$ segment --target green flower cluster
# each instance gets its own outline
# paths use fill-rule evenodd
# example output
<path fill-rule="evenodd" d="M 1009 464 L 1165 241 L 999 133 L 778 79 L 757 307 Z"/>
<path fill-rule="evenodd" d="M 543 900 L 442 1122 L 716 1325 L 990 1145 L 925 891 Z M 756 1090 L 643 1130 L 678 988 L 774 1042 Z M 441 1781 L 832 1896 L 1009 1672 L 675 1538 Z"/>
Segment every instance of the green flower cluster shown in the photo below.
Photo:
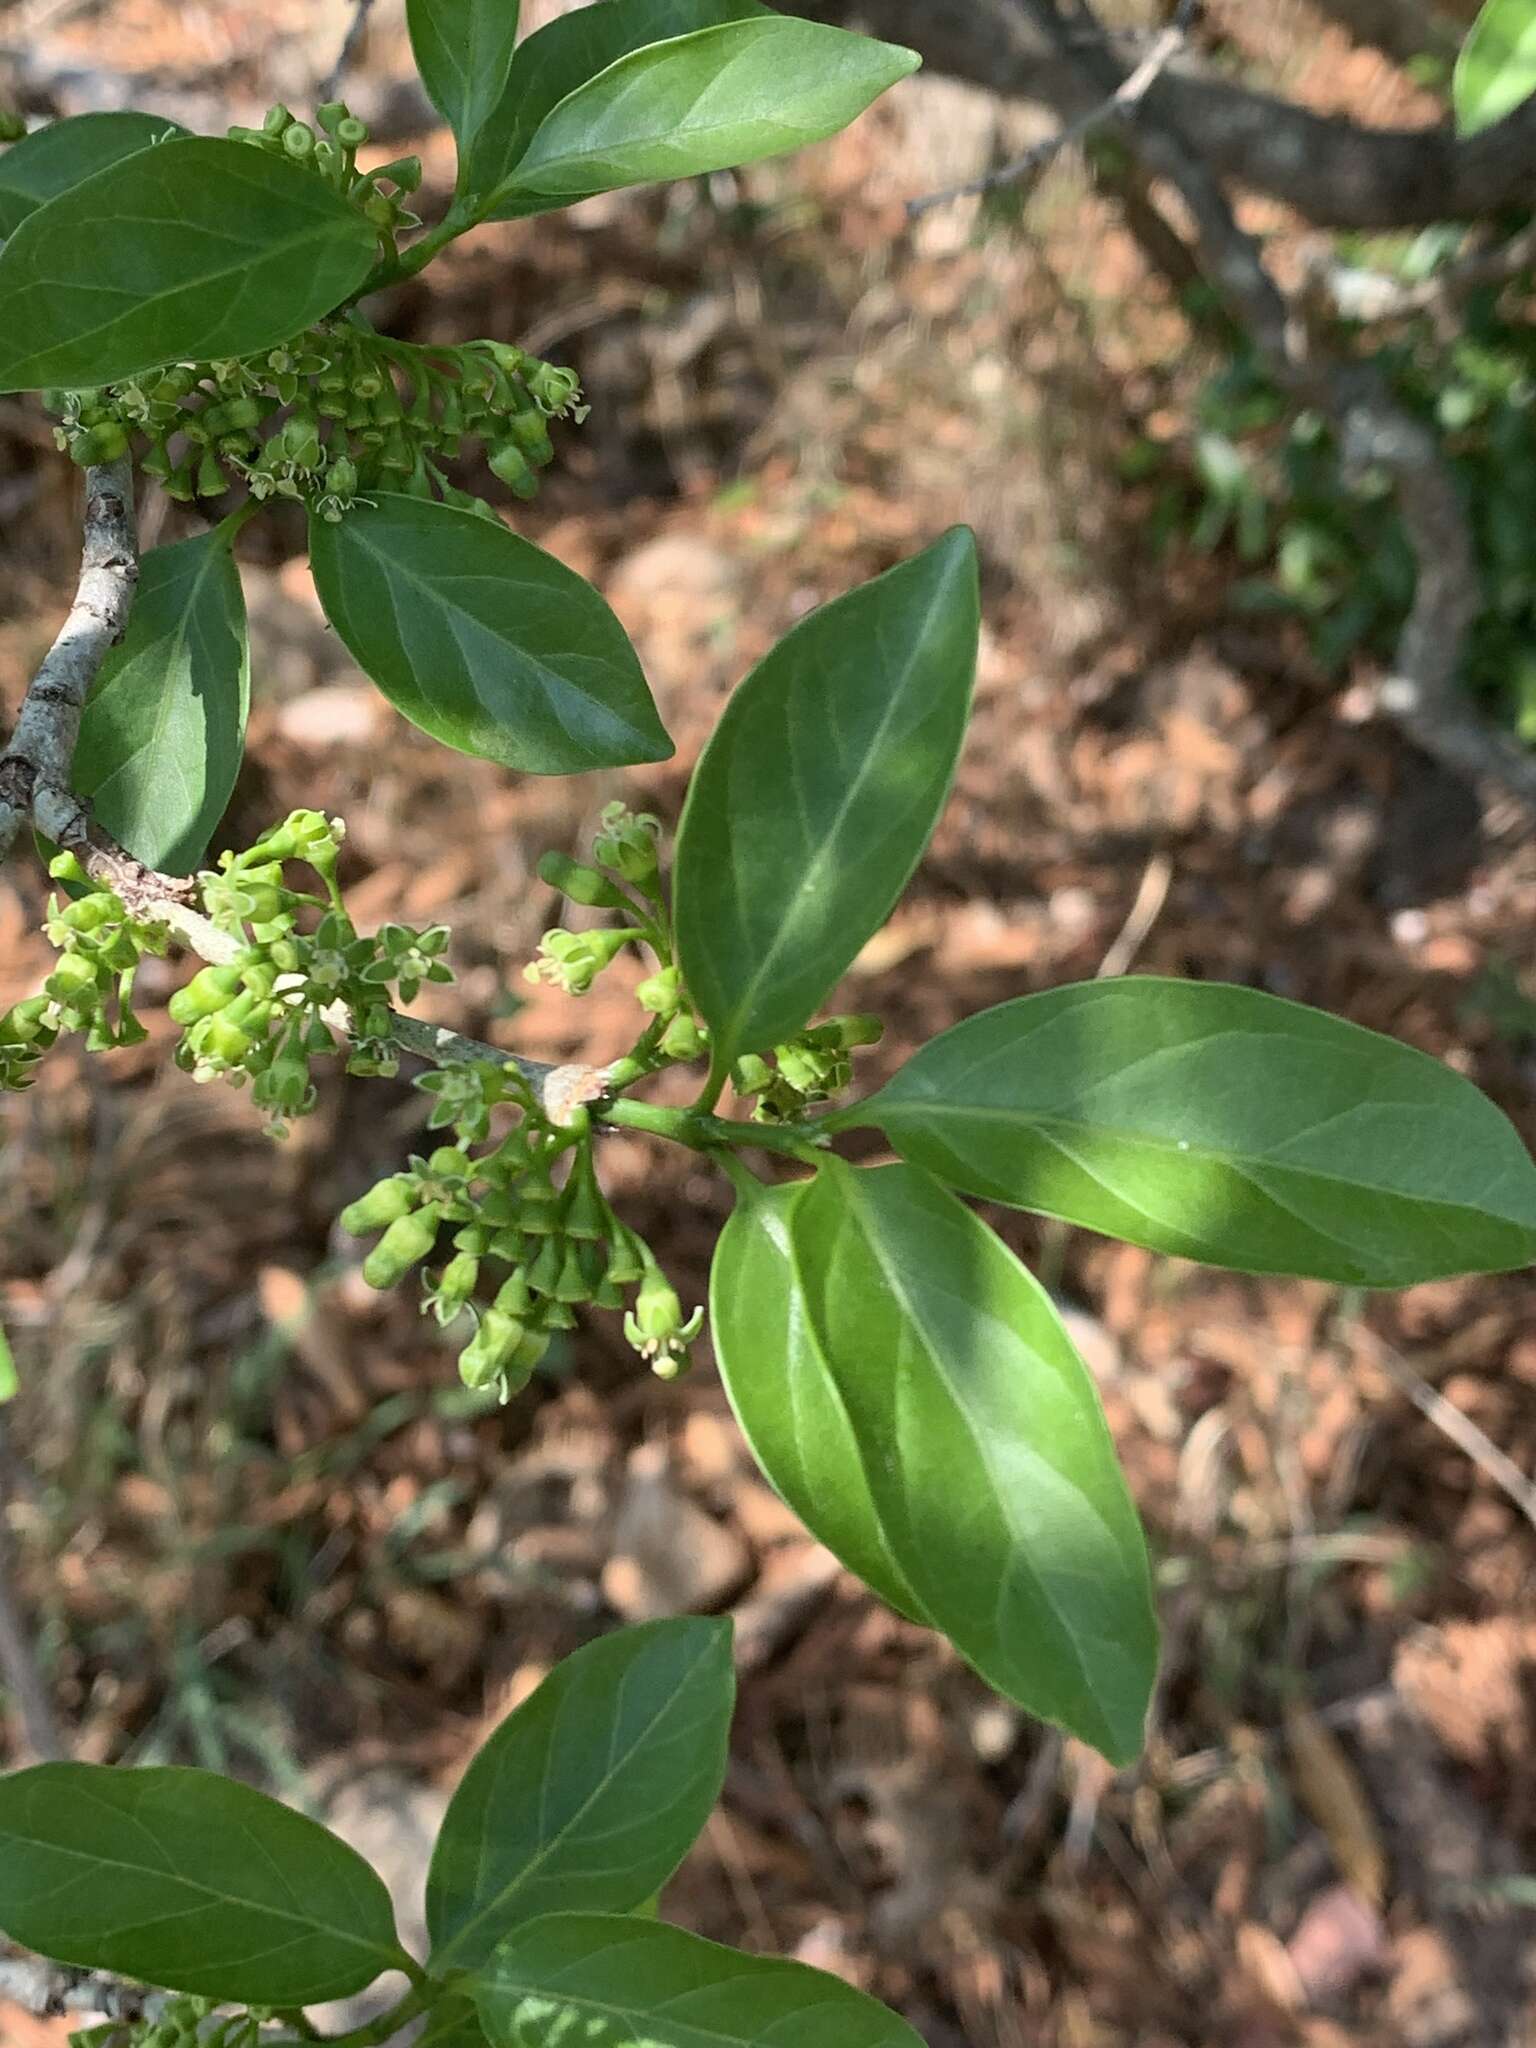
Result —
<path fill-rule="evenodd" d="M 494 475 L 520 499 L 536 495 L 539 471 L 553 460 L 550 419 L 586 417 L 577 375 L 500 341 L 418 347 L 380 337 L 354 312 L 321 323 L 280 347 L 246 358 L 172 364 L 149 375 L 97 389 L 45 392 L 59 446 L 84 466 L 125 456 L 140 435 L 148 441 L 140 465 L 180 501 L 218 496 L 242 481 L 255 499 L 299 499 L 330 524 L 340 521 L 359 494 L 389 490 L 447 502 L 495 518 L 493 509 L 451 484 L 441 465 L 458 457 L 467 439 L 483 441 Z M 279 105 L 259 129 L 232 128 L 234 138 L 308 166 L 366 214 L 392 255 L 397 231 L 421 224 L 402 202 L 421 183 L 420 159 L 406 156 L 370 171 L 358 171 L 356 153 L 368 130 L 339 100 L 317 109 L 318 132 Z"/>
<path fill-rule="evenodd" d="M 865 1014 L 848 1014 L 832 1018 L 771 1049 L 770 1055 L 747 1055 L 737 1061 L 732 1069 L 732 1082 L 740 1096 L 757 1098 L 751 1115 L 754 1122 L 778 1124 L 797 1120 L 810 1105 L 832 1098 L 848 1087 L 852 1077 L 852 1051 L 879 1043 L 885 1028 L 879 1018 Z"/>
<path fill-rule="evenodd" d="M 309 1113 L 316 1101 L 309 1061 L 340 1050 L 332 1019 L 342 1022 L 349 1042 L 349 1072 L 393 1075 L 398 1065 L 390 1035 L 389 996 L 411 1002 L 424 982 L 447 983 L 453 975 L 442 958 L 450 936 L 445 926 L 422 930 L 392 923 L 371 936 L 359 936 L 341 900 L 334 875 L 343 826 L 313 811 L 298 811 L 245 852 L 221 855 L 220 870 L 202 877 L 202 903 L 216 927 L 242 944 L 233 961 L 204 967 L 170 1000 L 169 1016 L 184 1029 L 175 1060 L 199 1082 L 223 1077 L 238 1085 L 251 1081 L 253 1100 L 270 1114 L 269 1129 L 281 1135 L 289 1118 Z M 290 889 L 285 880 L 285 863 L 302 860 L 318 873 L 327 893 L 323 898 Z M 319 912 L 311 931 L 299 929 L 308 912 Z"/>
<path fill-rule="evenodd" d="M 379 231 L 384 256 L 394 256 L 398 231 L 422 226 L 421 218 L 404 206 L 404 197 L 418 190 L 423 170 L 418 156 L 399 158 L 368 172 L 357 170 L 356 151 L 370 139 L 367 125 L 352 115 L 344 102 L 337 101 L 318 106 L 315 117 L 320 133 L 279 104 L 269 110 L 260 129 L 231 126 L 229 136 L 311 169 L 359 209 Z"/>
<path fill-rule="evenodd" d="M 148 1035 L 130 1006 L 138 965 L 145 954 L 164 955 L 170 939 L 165 927 L 133 917 L 115 892 L 93 886 L 73 854 L 58 855 L 50 865 L 50 875 L 87 893 L 64 899 L 50 897 L 45 931 L 61 956 L 39 995 L 25 999 L 0 1016 L 0 1090 L 17 1091 L 31 1084 L 37 1063 L 63 1031 L 84 1033 L 87 1050 L 95 1051 L 141 1043 Z"/>
<path fill-rule="evenodd" d="M 283 346 L 249 358 L 172 365 L 152 375 L 93 390 L 47 392 L 44 401 L 58 418 L 55 441 L 83 466 L 127 454 L 136 435 L 148 439 L 139 465 L 179 501 L 219 496 L 241 481 L 255 498 L 301 500 L 329 523 L 338 523 L 361 493 L 388 490 L 447 502 L 495 518 L 492 508 L 452 484 L 443 469 L 474 438 L 487 444 L 492 471 L 520 499 L 536 495 L 537 473 L 554 459 L 549 423 L 554 417 L 585 418 L 577 375 L 501 342 L 480 340 L 450 348 L 394 343 L 348 318 L 320 324 Z"/>
<path fill-rule="evenodd" d="M 445 1326 L 469 1310 L 474 1329 L 459 1355 L 460 1377 L 472 1388 L 498 1387 L 503 1401 L 526 1384 L 548 1348 L 553 1333 L 574 1327 L 579 1305 L 623 1309 L 628 1289 L 639 1287 L 625 1331 L 658 1372 L 676 1373 L 702 1320 L 702 1310 L 686 1321 L 649 1248 L 615 1216 L 598 1183 L 588 1116 L 558 1129 L 542 1117 L 512 1066 L 498 1074 L 481 1066 L 423 1078 L 440 1125 L 463 1103 L 458 1139 L 379 1182 L 341 1214 L 341 1226 L 353 1235 L 383 1233 L 363 1264 L 363 1277 L 372 1287 L 389 1288 L 432 1255 L 444 1230 L 451 1230 L 452 1257 L 426 1280 L 423 1305 Z M 470 1152 L 497 1101 L 518 1103 L 522 1120 L 486 1151 Z M 490 1301 L 476 1298 L 487 1280 L 495 1285 Z M 569 1170 L 561 1183 L 555 1171 L 569 1155 Z"/>

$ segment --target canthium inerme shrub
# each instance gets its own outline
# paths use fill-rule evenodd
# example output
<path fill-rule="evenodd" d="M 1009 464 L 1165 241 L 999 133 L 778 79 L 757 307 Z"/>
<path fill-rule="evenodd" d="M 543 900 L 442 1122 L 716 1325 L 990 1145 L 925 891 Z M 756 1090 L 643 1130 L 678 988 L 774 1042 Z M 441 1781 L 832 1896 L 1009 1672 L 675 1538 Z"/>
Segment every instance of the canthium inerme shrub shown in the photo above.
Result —
<path fill-rule="evenodd" d="M 45 391 L 63 444 L 88 470 L 87 565 L 94 615 L 125 631 L 88 664 L 60 640 L 0 762 L 0 817 L 51 836 L 53 973 L 0 1021 L 0 1080 L 24 1088 L 61 1033 L 102 1051 L 140 1038 L 132 985 L 142 956 L 185 949 L 203 961 L 170 1003 L 191 1077 L 248 1086 L 276 1135 L 314 1106 L 317 1060 L 369 1077 L 419 1059 L 430 1139 L 344 1212 L 374 1286 L 419 1285 L 423 1306 L 460 1336 L 463 1379 L 512 1399 L 583 1312 L 615 1313 L 648 1370 L 679 1374 L 705 1321 L 603 1192 L 603 1132 L 617 1126 L 693 1149 L 730 1177 L 736 1205 L 715 1252 L 707 1320 L 731 1403 L 767 1478 L 841 1560 L 896 1610 L 941 1634 L 999 1692 L 1127 1765 L 1138 1755 L 1158 1651 L 1148 1554 L 1090 1379 L 1043 1287 L 963 1198 L 1006 1204 L 1211 1265 L 1382 1289 L 1536 1258 L 1536 1166 L 1498 1109 L 1437 1061 L 1346 1023 L 1248 988 L 1130 977 L 1025 996 L 970 1018 L 923 1047 L 873 1096 L 851 1091 L 878 1018 L 823 1013 L 844 971 L 892 912 L 943 809 L 968 722 L 980 624 L 976 550 L 963 529 L 802 621 L 738 687 L 700 761 L 669 848 L 659 820 L 612 804 L 588 858 L 552 852 L 540 870 L 585 916 L 547 934 L 528 972 L 580 998 L 626 950 L 644 956 L 631 1050 L 608 1069 L 545 1068 L 401 1014 L 425 983 L 452 980 L 447 929 L 359 931 L 337 882 L 342 823 L 306 809 L 204 868 L 242 753 L 248 662 L 233 535 L 273 500 L 303 502 L 321 602 L 360 665 L 404 714 L 448 745 L 532 774 L 572 773 L 664 758 L 670 748 L 631 645 L 600 596 L 451 481 L 467 441 L 521 497 L 583 406 L 571 374 L 494 338 L 417 348 L 378 335 L 361 308 L 476 222 L 535 214 L 611 188 L 738 165 L 837 130 L 916 63 L 910 53 L 734 0 L 597 0 L 517 44 L 515 0 L 409 0 L 417 63 L 459 146 L 460 180 L 444 219 L 416 236 L 414 161 L 359 170 L 366 132 L 340 103 L 212 140 L 131 113 L 59 122 L 0 155 L 0 388 Z M 379 1877 L 318 1824 L 214 1773 L 49 1763 L 0 1779 L 0 1929 L 45 1957 L 157 1989 L 83 2038 L 106 2048 L 314 2040 L 306 2009 L 402 1971 L 404 1995 L 350 2040 L 378 2044 L 422 2017 L 433 2048 L 522 2048 L 565 2041 L 913 2048 L 909 2027 L 835 1978 L 722 1950 L 658 1919 L 655 1900 L 719 1793 L 733 1690 L 728 1624 L 691 1618 L 612 1633 L 561 1665 L 489 1740 L 450 1807 L 428 1874 L 430 1954 L 404 1952 Z M 130 462 L 183 500 L 243 498 L 205 534 L 148 553 L 131 611 L 110 596 L 132 574 L 132 543 L 93 547 L 91 520 L 131 502 Z M 675 1066 L 698 1070 L 692 1107 L 649 1100 L 646 1082 Z M 850 1164 L 838 1139 L 876 1131 L 896 1163 Z"/>

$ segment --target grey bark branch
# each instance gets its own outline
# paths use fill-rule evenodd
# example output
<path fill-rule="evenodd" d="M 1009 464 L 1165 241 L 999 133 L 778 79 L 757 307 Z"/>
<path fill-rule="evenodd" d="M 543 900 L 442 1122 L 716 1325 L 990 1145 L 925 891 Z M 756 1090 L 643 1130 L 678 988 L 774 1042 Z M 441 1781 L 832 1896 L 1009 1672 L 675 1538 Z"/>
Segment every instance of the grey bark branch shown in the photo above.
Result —
<path fill-rule="evenodd" d="M 63 843 L 80 822 L 80 806 L 69 794 L 71 768 L 85 700 L 106 656 L 125 631 L 139 574 L 131 463 L 125 458 L 87 471 L 82 564 L 76 594 L 66 620 L 27 691 L 10 744 L 0 756 L 0 860 L 30 817 L 45 835 Z"/>
<path fill-rule="evenodd" d="M 1465 140 L 1447 123 L 1417 128 L 1371 129 L 1343 117 L 1319 115 L 1284 99 L 1203 74 L 1181 62 L 1164 71 L 1146 94 L 1145 114 L 1166 130 L 1197 140 L 1202 159 L 1218 178 L 1283 200 L 1318 226 L 1385 229 L 1482 218 L 1510 205 L 1529 205 L 1536 173 L 1536 99 L 1494 126 Z M 912 44 L 933 67 L 987 88 L 1054 107 L 1072 92 L 1078 75 L 1073 47 L 1042 35 L 1025 0 L 782 0 L 787 12 L 838 23 L 862 22 L 890 40 Z"/>
<path fill-rule="evenodd" d="M 104 2020 L 131 2022 L 156 2019 L 171 2003 L 168 1993 L 151 1991 L 116 1978 L 28 1957 L 0 1956 L 0 1997 L 38 2018 L 58 2018 L 73 2014 L 98 2016 Z"/>
<path fill-rule="evenodd" d="M 1096 107 L 1089 108 L 1032 147 L 1020 157 L 972 181 L 908 202 L 908 216 L 916 218 L 933 208 L 962 197 L 980 196 L 1035 178 L 1061 150 L 1089 136 L 1105 123 L 1129 116 L 1183 48 L 1194 9 L 1189 0 L 1183 0 L 1174 21 L 1154 39 L 1142 59 Z"/>
<path fill-rule="evenodd" d="M 1206 273 L 1262 352 L 1276 380 L 1297 402 L 1323 411 L 1338 431 L 1346 472 L 1376 467 L 1390 474 L 1417 567 L 1415 596 L 1395 651 L 1393 671 L 1378 693 L 1378 704 L 1422 749 L 1464 778 L 1493 787 L 1536 813 L 1536 755 L 1478 718 L 1459 684 L 1462 650 L 1483 599 L 1466 509 L 1430 432 L 1398 406 L 1373 365 L 1340 361 L 1316 351 L 1303 319 L 1272 279 L 1257 242 L 1240 227 L 1214 168 L 1183 132 L 1166 126 L 1150 93 L 1125 133 L 1133 153 L 1178 191 L 1193 220 Z M 1083 42 L 1084 10 L 1075 11 L 1070 28 L 1051 0 L 1015 0 L 1044 43 L 1060 54 L 1074 78 L 1057 111 L 1067 120 L 1105 101 L 1120 75 L 1111 44 Z"/>

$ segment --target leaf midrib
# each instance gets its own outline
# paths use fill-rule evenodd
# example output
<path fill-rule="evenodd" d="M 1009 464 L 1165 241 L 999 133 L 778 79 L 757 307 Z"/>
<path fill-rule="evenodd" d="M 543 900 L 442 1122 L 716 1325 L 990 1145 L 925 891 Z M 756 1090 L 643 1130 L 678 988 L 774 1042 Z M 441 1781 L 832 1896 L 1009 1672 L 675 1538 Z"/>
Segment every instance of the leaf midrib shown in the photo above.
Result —
<path fill-rule="evenodd" d="M 703 1662 L 715 1651 L 715 1641 L 707 1642 L 677 1682 L 666 1701 L 630 1742 L 622 1760 L 613 1758 L 610 1746 L 610 1765 L 581 1805 L 554 1834 L 544 1841 L 518 1873 L 440 1948 L 435 1945 L 430 1959 L 433 1968 L 441 1968 L 481 1925 L 496 1914 L 538 1875 L 542 1867 L 585 1818 L 591 1807 L 609 1791 L 637 1750 L 671 1714 L 678 1699 Z"/>
<path fill-rule="evenodd" d="M 8 1841 L 83 1863 L 91 1869 L 116 1869 L 141 1879 L 150 1876 L 179 1885 L 216 1905 L 294 1925 L 303 1933 L 329 1936 L 372 1955 L 398 1960 L 397 1950 L 349 1930 L 317 1919 L 314 1913 L 300 1913 L 221 1891 L 200 1879 L 190 1877 L 173 1867 L 165 1871 L 148 1864 L 136 1864 L 93 1850 L 80 1850 L 43 1838 L 26 1835 L 13 1825 L 0 1829 L 0 1841 Z M 148 1827 L 142 1816 L 112 1807 L 113 1818 L 133 1818 Z"/>
<path fill-rule="evenodd" d="M 1248 1177 L 1251 1168 L 1260 1167 L 1271 1173 L 1316 1179 L 1340 1188 L 1374 1193 L 1418 1207 L 1443 1209 L 1490 1218 L 1536 1233 L 1536 1226 L 1465 1199 L 1416 1195 L 1382 1183 L 1276 1159 L 1260 1152 L 1248 1153 L 1135 1132 L 1121 1126 L 1044 1113 L 1015 1111 L 990 1105 L 959 1104 L 952 1100 L 907 1098 L 894 1104 L 942 1126 L 949 1119 L 1004 1125 L 1009 1128 L 1103 1137 L 1120 1144 L 1187 1161 L 1219 1165 Z M 864 1127 L 886 1128 L 884 1120 L 873 1115 L 863 1120 Z M 867 1106 L 872 1113 L 880 1099 L 876 1095 Z M 1319 1226 L 1321 1235 L 1333 1235 Z"/>

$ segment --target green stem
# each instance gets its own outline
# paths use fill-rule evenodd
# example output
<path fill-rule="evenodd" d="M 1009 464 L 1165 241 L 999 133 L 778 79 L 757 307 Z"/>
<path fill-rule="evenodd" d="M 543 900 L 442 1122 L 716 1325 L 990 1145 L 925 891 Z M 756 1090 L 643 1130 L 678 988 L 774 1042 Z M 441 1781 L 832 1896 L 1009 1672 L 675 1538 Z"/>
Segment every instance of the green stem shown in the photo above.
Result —
<path fill-rule="evenodd" d="M 374 292 L 418 274 L 449 244 L 478 223 L 478 211 L 462 197 L 456 197 L 442 220 L 402 253 L 380 263 L 346 303 L 349 307 Z"/>
<path fill-rule="evenodd" d="M 785 1126 L 762 1125 L 719 1118 L 697 1108 L 677 1109 L 624 1098 L 598 1113 L 600 1122 L 667 1138 L 696 1150 L 711 1151 L 753 1147 L 791 1156 L 814 1164 L 828 1148 L 830 1139 Z"/>

